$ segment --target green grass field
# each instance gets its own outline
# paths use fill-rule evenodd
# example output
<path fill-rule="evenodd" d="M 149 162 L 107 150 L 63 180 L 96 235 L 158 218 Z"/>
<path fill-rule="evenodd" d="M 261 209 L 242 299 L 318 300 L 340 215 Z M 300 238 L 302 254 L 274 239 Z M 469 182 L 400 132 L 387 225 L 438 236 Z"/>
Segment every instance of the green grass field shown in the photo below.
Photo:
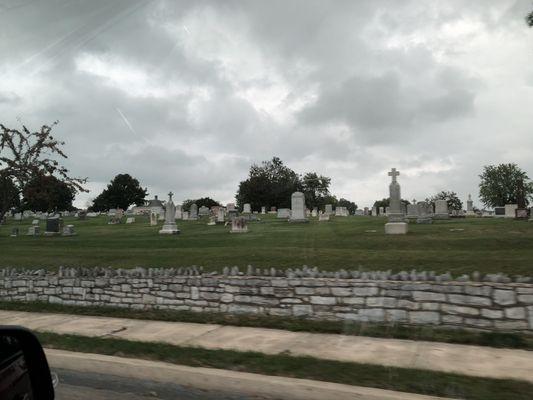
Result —
<path fill-rule="evenodd" d="M 333 221 L 319 223 L 313 218 L 309 224 L 290 224 L 267 214 L 260 222 L 250 222 L 248 234 L 229 234 L 229 226 L 206 226 L 207 221 L 177 221 L 182 234 L 175 236 L 162 236 L 158 234 L 159 227 L 149 227 L 148 218 L 138 217 L 135 224 L 107 225 L 107 217 L 90 218 L 84 221 L 66 218 L 65 223 L 74 223 L 78 235 L 74 237 L 25 237 L 31 218 L 20 223 L 12 221 L 0 227 L 0 266 L 40 268 L 55 268 L 59 266 L 170 267 L 198 265 L 208 269 L 219 269 L 224 266 L 245 266 L 249 264 L 262 267 L 298 267 L 305 265 L 331 270 L 346 268 L 409 270 L 413 268 L 456 273 L 479 271 L 487 273 L 502 272 L 510 274 L 533 275 L 533 223 L 502 219 L 486 219 L 476 218 L 436 221 L 431 225 L 409 224 L 410 233 L 404 236 L 384 235 L 384 217 L 337 217 Z M 20 236 L 13 238 L 9 236 L 14 226 L 20 226 Z M 42 221 L 41 230 L 46 226 Z"/>

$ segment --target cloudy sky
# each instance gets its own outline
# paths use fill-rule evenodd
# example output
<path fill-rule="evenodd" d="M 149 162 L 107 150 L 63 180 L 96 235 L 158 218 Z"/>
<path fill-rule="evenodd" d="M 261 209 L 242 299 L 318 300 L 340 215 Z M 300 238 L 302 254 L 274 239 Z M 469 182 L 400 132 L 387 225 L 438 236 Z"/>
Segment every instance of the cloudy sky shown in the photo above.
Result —
<path fill-rule="evenodd" d="M 442 190 L 455 190 L 464 201 L 469 192 L 477 199 L 478 176 L 484 164 L 515 161 L 533 177 L 533 29 L 528 29 L 523 18 L 532 8 L 532 1 L 360 1 L 320 0 L 243 1 L 49 0 L 0 0 L 0 122 L 13 127 L 24 123 L 33 129 L 59 119 L 55 134 L 66 141 L 67 165 L 75 176 L 88 177 L 90 193 L 78 196 L 76 205 L 83 206 L 100 192 L 114 175 L 127 172 L 139 179 L 152 195 L 174 191 L 177 201 L 207 195 L 223 202 L 233 201 L 238 182 L 246 178 L 250 164 L 278 156 L 296 172 L 316 171 L 332 178 L 332 193 L 350 199 L 362 207 L 388 195 L 388 169 L 399 168 L 403 197 L 421 199 Z"/>

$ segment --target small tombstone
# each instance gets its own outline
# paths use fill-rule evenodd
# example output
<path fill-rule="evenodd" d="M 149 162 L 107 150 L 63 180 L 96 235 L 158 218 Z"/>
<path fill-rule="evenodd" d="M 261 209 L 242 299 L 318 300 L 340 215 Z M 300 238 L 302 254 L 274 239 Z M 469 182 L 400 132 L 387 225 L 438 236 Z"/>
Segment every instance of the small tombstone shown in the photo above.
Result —
<path fill-rule="evenodd" d="M 286 219 L 290 218 L 291 214 L 291 210 L 287 208 L 279 208 L 277 211 L 277 218 L 282 219 Z"/>
<path fill-rule="evenodd" d="M 266 214 L 266 208 L 267 207 L 263 206 L 261 208 L 261 214 Z"/>
<path fill-rule="evenodd" d="M 313 217 L 317 217 L 318 215 L 318 208 L 316 207 L 314 207 L 311 212 L 311 216 Z"/>
<path fill-rule="evenodd" d="M 436 200 L 435 203 L 435 213 L 434 218 L 437 219 L 447 219 L 449 218 L 449 214 L 448 205 L 446 200 Z"/>
<path fill-rule="evenodd" d="M 199 217 L 200 216 L 206 216 L 210 214 L 210 212 L 209 208 L 205 206 L 201 206 L 198 210 Z"/>
<path fill-rule="evenodd" d="M 151 212 L 150 215 L 150 226 L 157 226 L 158 222 L 158 218 L 156 213 L 155 212 Z"/>
<path fill-rule="evenodd" d="M 506 215 L 506 211 L 505 207 L 495 207 L 494 210 L 494 216 L 497 217 L 505 217 Z"/>
<path fill-rule="evenodd" d="M 246 233 L 248 232 L 248 228 L 247 221 L 245 218 L 241 217 L 237 217 L 232 220 L 231 230 L 230 233 Z"/>
<path fill-rule="evenodd" d="M 126 220 L 126 224 L 131 224 L 135 223 L 135 217 L 128 217 Z"/>
<path fill-rule="evenodd" d="M 216 225 L 217 221 L 217 217 L 215 216 L 210 216 L 209 218 L 209 222 L 207 224 L 208 226 L 212 226 Z"/>
<path fill-rule="evenodd" d="M 221 206 L 217 211 L 217 217 L 216 222 L 220 223 L 224 223 L 225 219 L 225 212 L 223 208 Z"/>
<path fill-rule="evenodd" d="M 191 220 L 197 220 L 198 218 L 198 208 L 196 204 L 194 202 L 190 207 L 189 211 L 189 215 L 188 219 Z"/>
<path fill-rule="evenodd" d="M 228 220 L 232 221 L 236 218 L 238 217 L 238 211 L 235 209 L 231 209 L 233 210 L 228 210 L 227 213 Z"/>
<path fill-rule="evenodd" d="M 329 221 L 330 219 L 330 214 L 324 213 L 325 212 L 320 212 L 318 216 L 318 221 L 320 222 Z"/>
<path fill-rule="evenodd" d="M 189 212 L 187 211 L 183 211 L 182 214 L 182 219 L 185 220 L 189 220 Z"/>
<path fill-rule="evenodd" d="M 62 236 L 75 236 L 76 234 L 74 229 L 74 225 L 65 225 L 67 226 L 63 227 Z"/>
<path fill-rule="evenodd" d="M 249 203 L 245 203 L 243 206 L 243 214 L 250 214 L 251 212 L 251 204 Z"/>
<path fill-rule="evenodd" d="M 504 208 L 505 212 L 505 215 L 504 213 L 505 218 L 515 218 L 516 216 L 516 210 L 518 209 L 518 205 L 516 204 L 506 204 Z"/>
<path fill-rule="evenodd" d="M 38 219 L 35 219 L 32 221 L 32 225 L 36 226 L 34 225 L 39 225 L 40 221 Z"/>
<path fill-rule="evenodd" d="M 27 236 L 39 236 L 40 234 L 40 227 L 37 225 L 33 225 L 28 228 Z"/>
<path fill-rule="evenodd" d="M 333 214 L 333 208 L 332 204 L 326 204 L 325 207 L 325 211 L 324 213 L 329 215 Z"/>
<path fill-rule="evenodd" d="M 417 203 L 418 211 L 418 216 L 416 222 L 418 224 L 431 224 L 432 222 L 431 208 L 430 204 L 421 201 Z"/>
<path fill-rule="evenodd" d="M 85 220 L 87 216 L 87 211 L 83 210 L 82 210 L 78 212 L 77 215 L 78 220 Z"/>
<path fill-rule="evenodd" d="M 11 233 L 10 237 L 18 237 L 19 233 L 19 228 L 17 227 L 13 227 Z"/>

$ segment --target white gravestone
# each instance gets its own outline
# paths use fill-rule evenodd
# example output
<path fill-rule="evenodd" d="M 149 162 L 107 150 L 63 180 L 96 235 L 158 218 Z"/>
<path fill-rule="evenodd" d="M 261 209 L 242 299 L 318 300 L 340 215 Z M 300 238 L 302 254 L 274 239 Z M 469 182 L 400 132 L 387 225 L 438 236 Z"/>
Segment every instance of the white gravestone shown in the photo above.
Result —
<path fill-rule="evenodd" d="M 518 207 L 518 205 L 516 204 L 506 204 L 505 207 L 505 218 L 515 218 L 515 211 Z"/>
<path fill-rule="evenodd" d="M 158 222 L 158 217 L 156 213 L 155 212 L 151 212 L 150 215 L 150 226 L 157 226 Z"/>
<path fill-rule="evenodd" d="M 135 223 L 135 218 L 133 217 L 128 217 L 126 221 L 126 224 L 131 224 Z"/>
<path fill-rule="evenodd" d="M 176 224 L 175 220 L 176 208 L 172 200 L 173 193 L 171 192 L 167 195 L 169 195 L 169 199 L 165 206 L 165 220 L 164 224 L 162 228 L 159 232 L 159 234 L 163 234 L 172 235 L 177 234 L 180 232 Z"/>
<path fill-rule="evenodd" d="M 437 219 L 448 219 L 449 217 L 448 205 L 446 200 L 436 200 L 435 203 L 435 213 L 434 218 Z"/>
<path fill-rule="evenodd" d="M 176 210 L 175 219 L 177 220 L 181 220 L 183 216 L 182 215 L 182 205 L 176 205 Z"/>
<path fill-rule="evenodd" d="M 217 212 L 217 218 L 216 222 L 220 223 L 224 223 L 225 221 L 225 212 L 223 208 L 221 207 L 220 207 Z"/>
<path fill-rule="evenodd" d="M 243 206 L 243 213 L 250 214 L 251 212 L 251 207 L 250 203 L 245 203 Z"/>
<path fill-rule="evenodd" d="M 407 213 L 406 218 L 410 219 L 414 219 L 418 218 L 418 207 L 416 203 L 412 204 L 408 204 L 407 207 Z"/>
<path fill-rule="evenodd" d="M 401 174 L 394 168 L 387 174 L 393 179 L 389 187 L 389 207 L 388 218 L 389 222 L 385 224 L 385 234 L 406 234 L 408 231 L 408 224 L 404 220 L 404 215 L 401 208 L 401 192 L 399 183 L 397 181 L 397 177 Z"/>
<path fill-rule="evenodd" d="M 284 219 L 290 218 L 291 214 L 291 210 L 287 208 L 279 208 L 277 211 L 277 218 Z"/>
<path fill-rule="evenodd" d="M 189 213 L 188 220 L 197 220 L 198 218 L 198 208 L 196 204 L 194 202 L 190 207 Z"/>
<path fill-rule="evenodd" d="M 305 195 L 301 192 L 294 192 L 291 197 L 291 213 L 289 221 L 292 222 L 308 222 L 305 213 Z"/>
<path fill-rule="evenodd" d="M 418 213 L 418 217 L 416 222 L 419 224 L 431 224 L 432 222 L 432 216 L 431 205 L 425 202 L 422 201 L 417 203 Z"/>
<path fill-rule="evenodd" d="M 267 207 L 263 206 L 261 208 L 261 214 L 266 214 L 266 208 Z"/>
<path fill-rule="evenodd" d="M 332 204 L 326 204 L 325 207 L 325 214 L 332 215 L 333 213 L 333 208 Z"/>

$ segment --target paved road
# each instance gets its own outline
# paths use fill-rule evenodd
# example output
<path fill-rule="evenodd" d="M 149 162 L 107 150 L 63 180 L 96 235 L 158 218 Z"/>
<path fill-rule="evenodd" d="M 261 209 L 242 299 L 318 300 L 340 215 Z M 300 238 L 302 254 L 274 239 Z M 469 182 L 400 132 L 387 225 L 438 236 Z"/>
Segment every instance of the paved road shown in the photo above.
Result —
<path fill-rule="evenodd" d="M 73 371 L 62 369 L 53 369 L 58 374 L 60 382 L 56 390 L 56 400 L 63 400 L 180 400 L 251 400 L 262 399 L 258 397 L 228 395 L 218 392 L 201 390 L 182 386 L 171 383 L 163 383 L 146 380 L 139 380 L 111 375 Z"/>

